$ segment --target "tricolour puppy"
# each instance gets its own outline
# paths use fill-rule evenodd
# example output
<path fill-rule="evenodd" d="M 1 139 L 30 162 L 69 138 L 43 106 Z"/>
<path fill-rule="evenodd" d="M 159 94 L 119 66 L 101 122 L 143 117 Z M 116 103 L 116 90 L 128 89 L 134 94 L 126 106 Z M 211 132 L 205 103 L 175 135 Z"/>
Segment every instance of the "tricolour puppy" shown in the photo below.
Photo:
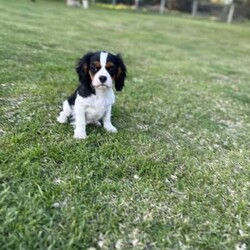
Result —
<path fill-rule="evenodd" d="M 114 82 L 116 91 L 120 91 L 123 89 L 126 76 L 126 67 L 120 55 L 114 55 L 110 53 L 101 51 L 102 52 L 90 52 L 83 56 L 79 61 L 76 70 L 78 74 L 80 84 L 76 90 L 63 104 L 63 108 L 57 120 L 61 123 L 65 123 L 68 122 L 69 118 L 72 118 L 74 127 L 74 138 L 82 139 L 86 138 L 86 125 L 90 123 L 100 125 L 100 120 L 102 120 L 104 128 L 109 132 L 116 133 L 117 129 L 111 124 L 111 110 L 115 100 L 115 96 L 112 87 L 112 83 Z"/>

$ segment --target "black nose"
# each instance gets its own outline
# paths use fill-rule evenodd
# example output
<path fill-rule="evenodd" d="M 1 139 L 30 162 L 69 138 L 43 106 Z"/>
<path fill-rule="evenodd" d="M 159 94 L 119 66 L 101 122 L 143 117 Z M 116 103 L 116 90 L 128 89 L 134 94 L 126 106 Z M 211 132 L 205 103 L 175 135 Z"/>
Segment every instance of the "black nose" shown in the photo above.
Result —
<path fill-rule="evenodd" d="M 107 79 L 107 77 L 105 76 L 100 76 L 99 79 L 101 83 L 104 83 Z"/>

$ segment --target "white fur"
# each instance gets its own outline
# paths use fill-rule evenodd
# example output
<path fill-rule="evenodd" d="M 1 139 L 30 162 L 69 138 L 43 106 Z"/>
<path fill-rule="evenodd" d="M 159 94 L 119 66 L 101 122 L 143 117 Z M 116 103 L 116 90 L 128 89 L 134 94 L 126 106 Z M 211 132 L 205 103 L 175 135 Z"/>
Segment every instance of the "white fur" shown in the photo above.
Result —
<path fill-rule="evenodd" d="M 105 52 L 101 52 L 100 57 L 100 61 L 101 69 L 96 73 L 92 82 L 93 86 L 99 88 L 108 88 L 112 87 L 112 79 L 109 73 L 106 69 L 106 63 L 108 55 L 109 54 Z M 100 82 L 99 76 L 106 76 L 107 78 L 107 79 L 104 83 Z"/>
<path fill-rule="evenodd" d="M 73 120 L 73 124 L 75 128 L 74 131 L 74 138 L 81 139 L 86 138 L 86 125 L 91 123 L 92 124 L 100 125 L 99 120 L 102 120 L 104 127 L 108 132 L 115 133 L 117 132 L 117 129 L 112 125 L 111 120 L 111 112 L 112 106 L 115 101 L 115 96 L 112 88 L 105 88 L 101 89 L 97 88 L 95 96 L 94 94 L 88 97 L 84 98 L 79 95 L 77 95 L 74 106 L 70 106 L 67 100 L 63 103 L 63 110 L 58 118 L 58 122 L 63 123 L 67 122 L 69 117 L 72 116 Z"/>
<path fill-rule="evenodd" d="M 58 116 L 57 120 L 60 124 L 61 123 L 66 123 L 68 122 L 68 118 L 71 116 L 72 112 L 72 110 L 67 100 L 65 102 L 64 100 L 63 106 L 63 110 L 64 111 L 60 112 L 59 118 Z"/>

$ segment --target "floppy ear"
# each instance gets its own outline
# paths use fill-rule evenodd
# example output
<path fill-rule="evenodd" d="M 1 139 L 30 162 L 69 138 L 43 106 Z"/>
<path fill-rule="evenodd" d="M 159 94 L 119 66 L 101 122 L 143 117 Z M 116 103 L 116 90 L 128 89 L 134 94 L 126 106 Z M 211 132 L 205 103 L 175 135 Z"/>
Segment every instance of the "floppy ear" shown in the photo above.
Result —
<path fill-rule="evenodd" d="M 76 69 L 77 75 L 78 73 L 79 80 L 81 84 L 86 84 L 86 83 L 90 84 L 91 83 L 91 79 L 89 73 L 89 69 L 90 59 L 93 54 L 92 52 L 89 52 L 82 57 L 77 64 Z"/>
<path fill-rule="evenodd" d="M 123 89 L 126 76 L 127 70 L 122 58 L 119 53 L 118 55 L 117 53 L 116 57 L 117 67 L 117 74 L 115 78 L 115 88 L 117 91 L 121 91 Z"/>

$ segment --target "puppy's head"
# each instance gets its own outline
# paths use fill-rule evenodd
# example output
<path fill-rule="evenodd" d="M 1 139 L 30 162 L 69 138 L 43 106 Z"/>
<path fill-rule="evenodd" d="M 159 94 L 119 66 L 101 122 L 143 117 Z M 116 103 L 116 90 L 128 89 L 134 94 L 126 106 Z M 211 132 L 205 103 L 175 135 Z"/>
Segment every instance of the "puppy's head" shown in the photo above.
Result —
<path fill-rule="evenodd" d="M 112 87 L 112 82 L 116 83 L 115 84 L 116 91 L 121 91 L 124 85 L 125 80 L 126 76 L 126 67 L 120 55 L 114 55 L 110 53 L 106 52 L 89 52 L 80 59 L 77 66 L 76 70 L 78 74 L 80 83 L 82 84 L 86 84 L 91 86 L 95 89 L 104 89 Z"/>

